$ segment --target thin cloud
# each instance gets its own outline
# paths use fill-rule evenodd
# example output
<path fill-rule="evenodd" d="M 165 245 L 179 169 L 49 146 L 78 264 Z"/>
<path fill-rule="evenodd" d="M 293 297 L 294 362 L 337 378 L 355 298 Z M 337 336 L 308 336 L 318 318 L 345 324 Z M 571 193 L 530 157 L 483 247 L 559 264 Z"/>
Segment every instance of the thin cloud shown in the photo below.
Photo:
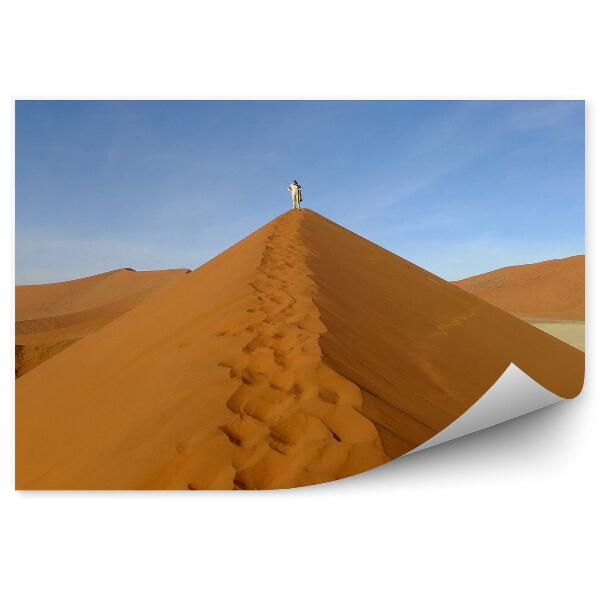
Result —
<path fill-rule="evenodd" d="M 583 233 L 583 104 L 578 102 L 357 102 L 196 103 L 108 102 L 89 106 L 43 102 L 22 105 L 17 112 L 17 276 L 19 283 L 66 279 L 126 266 L 138 269 L 196 267 L 289 207 L 286 182 L 297 176 L 306 188 L 305 204 L 363 235 L 449 278 L 497 261 L 486 244 L 460 244 L 485 232 L 498 241 L 496 258 L 504 264 L 521 256 L 511 252 L 515 232 L 523 237 L 523 254 L 530 243 L 532 256 L 540 256 L 532 241 L 537 237 L 546 239 L 552 255 L 574 254 Z M 466 262 L 469 253 L 478 254 L 469 266 Z M 462 257 L 450 261 L 453 251 Z"/>
<path fill-rule="evenodd" d="M 530 101 L 528 102 L 521 102 L 511 110 L 505 122 L 505 126 L 511 129 L 527 131 L 530 130 L 545 129 L 553 127 L 571 117 L 580 107 L 583 101 L 544 101 L 542 102 Z"/>

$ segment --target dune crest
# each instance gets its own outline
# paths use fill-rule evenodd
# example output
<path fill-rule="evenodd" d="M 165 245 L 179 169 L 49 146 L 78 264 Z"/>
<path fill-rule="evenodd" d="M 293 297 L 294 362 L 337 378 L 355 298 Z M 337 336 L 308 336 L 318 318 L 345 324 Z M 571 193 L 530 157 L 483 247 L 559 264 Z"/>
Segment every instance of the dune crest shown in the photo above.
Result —
<path fill-rule="evenodd" d="M 16 321 L 23 321 L 68 315 L 95 309 L 162 285 L 181 275 L 188 273 L 190 269 L 170 269 L 146 271 L 136 271 L 131 268 L 122 268 L 86 277 L 54 283 L 34 285 L 21 285 L 16 287 Z"/>
<path fill-rule="evenodd" d="M 537 382 L 564 398 L 577 395 L 583 382 L 584 354 L 309 210 L 285 213 L 183 278 L 178 279 L 120 317 L 17 380 L 16 419 L 16 476 L 19 489 L 268 489 L 301 486 L 334 480 L 372 468 L 415 448 L 448 426 L 490 388 L 511 362 Z"/>

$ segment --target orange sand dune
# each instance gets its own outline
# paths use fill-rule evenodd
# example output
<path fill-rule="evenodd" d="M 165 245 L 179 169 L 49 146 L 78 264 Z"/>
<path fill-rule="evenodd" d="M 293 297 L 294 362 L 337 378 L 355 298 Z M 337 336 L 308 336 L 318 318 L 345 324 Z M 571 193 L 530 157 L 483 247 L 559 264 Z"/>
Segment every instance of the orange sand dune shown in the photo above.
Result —
<path fill-rule="evenodd" d="M 16 287 L 16 375 L 20 376 L 80 339 L 104 326 L 154 293 L 161 287 L 189 271 L 182 269 L 137 272 L 132 269 L 120 269 L 93 276 L 65 282 L 41 285 L 25 285 Z"/>
<path fill-rule="evenodd" d="M 309 210 L 285 213 L 201 267 L 158 292 L 120 318 L 18 379 L 16 406 L 16 477 L 18 489 L 264 489 L 309 485 L 345 477 L 379 465 L 419 445 L 456 419 L 494 383 L 511 361 L 545 387 L 564 397 L 575 397 L 583 384 L 584 354 Z"/>
<path fill-rule="evenodd" d="M 581 255 L 518 266 L 510 266 L 455 282 L 458 286 L 508 312 L 525 318 L 534 319 L 584 320 L 585 316 L 585 257 Z"/>

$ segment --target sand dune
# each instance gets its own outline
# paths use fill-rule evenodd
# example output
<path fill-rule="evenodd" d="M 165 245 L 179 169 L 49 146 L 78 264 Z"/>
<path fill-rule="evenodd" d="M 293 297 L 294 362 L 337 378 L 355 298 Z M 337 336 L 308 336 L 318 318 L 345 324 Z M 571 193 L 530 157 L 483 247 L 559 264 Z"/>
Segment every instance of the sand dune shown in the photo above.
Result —
<path fill-rule="evenodd" d="M 120 317 L 17 380 L 16 425 L 16 480 L 19 489 L 266 489 L 307 485 L 341 478 L 375 467 L 414 448 L 447 426 L 477 400 L 512 362 L 536 381 L 563 397 L 575 397 L 583 384 L 584 354 L 308 210 L 282 215 L 184 278 L 178 279 Z"/>
<path fill-rule="evenodd" d="M 78 340 L 101 328 L 132 308 L 166 284 L 187 273 L 188 269 L 181 269 L 137 272 L 132 269 L 120 269 L 93 276 L 70 281 L 41 285 L 25 285 L 16 287 L 16 375 L 20 376 L 53 356 Z"/>
<path fill-rule="evenodd" d="M 552 260 L 527 265 L 511 266 L 468 278 L 455 282 L 458 286 L 506 311 L 527 319 L 546 320 L 562 320 L 583 321 L 585 317 L 585 258 L 582 254 L 562 259 Z"/>

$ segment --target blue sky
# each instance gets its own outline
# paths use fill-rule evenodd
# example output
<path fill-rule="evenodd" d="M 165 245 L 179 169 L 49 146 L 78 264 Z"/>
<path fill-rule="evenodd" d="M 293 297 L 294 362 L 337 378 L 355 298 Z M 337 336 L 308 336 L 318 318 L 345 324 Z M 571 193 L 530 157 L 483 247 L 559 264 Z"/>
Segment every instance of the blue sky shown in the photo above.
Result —
<path fill-rule="evenodd" d="M 579 101 L 433 101 L 17 101 L 16 112 L 16 284 L 56 282 L 123 267 L 139 270 L 184 267 L 195 268 L 291 206 L 286 186 L 293 177 L 303 183 L 304 205 L 446 279 L 455 279 L 509 265 L 584 253 L 584 103 Z"/>

